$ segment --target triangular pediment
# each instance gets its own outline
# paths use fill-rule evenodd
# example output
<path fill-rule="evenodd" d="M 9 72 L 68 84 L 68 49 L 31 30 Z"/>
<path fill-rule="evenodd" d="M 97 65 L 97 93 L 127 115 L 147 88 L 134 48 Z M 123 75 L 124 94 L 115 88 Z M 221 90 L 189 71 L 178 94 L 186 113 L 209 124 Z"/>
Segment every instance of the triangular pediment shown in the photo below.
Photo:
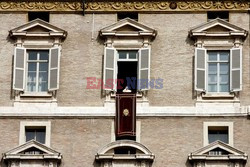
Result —
<path fill-rule="evenodd" d="M 50 148 L 45 145 L 38 142 L 34 140 L 33 140 L 26 142 L 26 143 L 15 148 L 5 153 L 4 154 L 5 159 L 9 157 L 15 157 L 20 155 L 24 156 L 25 155 L 29 156 L 32 155 L 36 155 L 40 154 L 45 155 L 61 156 L 60 153 Z"/>
<path fill-rule="evenodd" d="M 224 156 L 229 158 L 232 157 L 240 159 L 247 159 L 247 154 L 225 143 L 221 141 L 216 141 L 194 152 L 189 155 L 189 159 L 207 159 L 209 156 L 211 160 L 212 158 L 210 157 L 219 158 L 220 158 Z"/>
<path fill-rule="evenodd" d="M 216 18 L 218 19 L 215 19 L 200 25 L 192 29 L 191 30 L 190 32 L 191 36 L 227 36 L 231 36 L 235 35 L 240 36 L 247 36 L 247 31 L 242 28 L 230 23 L 229 22 L 222 19 Z"/>
<path fill-rule="evenodd" d="M 119 34 L 119 36 L 125 35 L 123 36 L 129 36 L 130 33 L 132 37 L 133 36 L 136 34 L 141 35 L 156 36 L 156 30 L 138 22 L 134 20 L 129 18 L 125 18 L 125 19 L 118 21 L 118 22 L 106 27 L 102 29 L 101 28 L 100 35 L 102 36 L 109 35 L 114 35 Z"/>
<path fill-rule="evenodd" d="M 47 22 L 40 19 L 36 19 L 34 20 L 29 22 L 25 24 L 11 30 L 10 31 L 10 35 L 12 36 L 25 35 L 29 34 L 29 36 L 38 36 L 42 34 L 44 34 L 60 36 L 66 37 L 67 33 L 66 31 L 51 24 Z"/>

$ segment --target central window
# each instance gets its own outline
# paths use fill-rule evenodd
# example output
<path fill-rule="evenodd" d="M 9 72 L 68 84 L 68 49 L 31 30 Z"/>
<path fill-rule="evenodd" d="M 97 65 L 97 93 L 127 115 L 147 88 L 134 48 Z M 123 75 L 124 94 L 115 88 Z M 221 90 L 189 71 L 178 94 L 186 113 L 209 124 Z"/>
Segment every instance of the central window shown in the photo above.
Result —
<path fill-rule="evenodd" d="M 48 67 L 49 55 L 49 51 L 47 50 L 27 50 L 28 59 L 27 62 L 27 85 L 27 91 L 30 92 L 47 92 L 48 90 Z"/>
<path fill-rule="evenodd" d="M 224 51 L 208 51 L 208 92 L 229 92 L 230 86 L 230 79 L 229 81 L 230 69 L 229 62 L 230 52 Z"/>
<path fill-rule="evenodd" d="M 118 61 L 117 63 L 118 67 L 117 82 L 118 80 L 117 86 L 118 84 L 117 91 L 117 92 L 121 92 L 125 89 L 127 89 L 134 93 L 136 92 L 137 86 L 137 72 L 138 66 L 137 68 L 138 55 L 138 51 L 136 50 L 118 50 Z"/>

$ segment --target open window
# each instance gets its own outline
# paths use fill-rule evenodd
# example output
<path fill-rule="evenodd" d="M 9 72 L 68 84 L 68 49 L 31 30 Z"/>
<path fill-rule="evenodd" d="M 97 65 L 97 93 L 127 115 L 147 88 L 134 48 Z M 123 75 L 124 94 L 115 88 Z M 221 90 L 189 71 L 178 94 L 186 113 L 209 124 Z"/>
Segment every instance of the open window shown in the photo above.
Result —
<path fill-rule="evenodd" d="M 106 40 L 106 45 L 104 49 L 104 88 L 107 92 L 107 94 L 118 92 L 128 91 L 136 93 L 137 92 L 145 91 L 149 89 L 150 71 L 150 59 L 151 49 L 150 45 L 156 34 L 155 30 L 133 20 L 129 18 L 127 18 L 105 28 L 100 31 L 100 36 Z"/>
<path fill-rule="evenodd" d="M 67 34 L 65 31 L 50 24 L 40 19 L 36 19 L 26 24 L 11 30 L 9 35 L 16 40 L 14 52 L 13 82 L 13 89 L 15 92 L 14 94 L 16 99 L 15 100 L 19 101 L 28 97 L 42 97 L 47 98 L 51 100 L 55 97 L 55 91 L 59 89 L 59 74 L 60 68 L 61 46 L 62 43 Z"/>
<path fill-rule="evenodd" d="M 243 42 L 249 32 L 228 22 L 224 20 L 218 18 L 207 23 L 201 25 L 195 28 L 190 31 L 190 36 L 196 41 L 195 56 L 195 83 L 194 87 L 197 92 L 197 96 L 198 100 L 209 100 L 217 98 L 220 99 L 228 99 L 235 100 L 239 98 L 239 93 L 242 89 L 242 56 Z"/>

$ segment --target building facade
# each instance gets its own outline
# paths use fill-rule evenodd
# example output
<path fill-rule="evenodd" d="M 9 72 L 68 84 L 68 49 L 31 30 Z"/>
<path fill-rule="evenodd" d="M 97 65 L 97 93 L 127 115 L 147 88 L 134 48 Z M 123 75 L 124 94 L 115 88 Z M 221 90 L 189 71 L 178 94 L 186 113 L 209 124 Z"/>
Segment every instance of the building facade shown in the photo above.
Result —
<path fill-rule="evenodd" d="M 195 1 L 191 0 L 153 1 L 104 1 L 52 0 L 34 0 L 26 1 L 6 0 L 0 2 L 0 20 L 2 24 L 0 30 L 0 136 L 1 167 L 152 167 L 250 167 L 248 156 L 250 152 L 250 120 L 250 46 L 249 41 L 250 17 L 249 13 L 250 5 L 249 1 Z"/>

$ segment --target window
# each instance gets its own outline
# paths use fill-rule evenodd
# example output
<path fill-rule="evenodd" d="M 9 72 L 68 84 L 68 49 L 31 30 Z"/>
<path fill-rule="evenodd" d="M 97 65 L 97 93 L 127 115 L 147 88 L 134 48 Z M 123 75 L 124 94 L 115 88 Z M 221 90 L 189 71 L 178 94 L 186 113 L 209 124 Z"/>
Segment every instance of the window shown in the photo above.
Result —
<path fill-rule="evenodd" d="M 209 144 L 215 141 L 219 140 L 225 143 L 228 143 L 228 127 L 226 126 L 215 127 L 213 126 L 209 126 L 208 129 L 208 140 Z"/>
<path fill-rule="evenodd" d="M 149 88 L 148 81 L 149 83 L 150 71 L 149 73 L 150 67 L 149 69 L 150 61 L 150 49 L 148 48 L 144 48 L 137 50 L 117 50 L 113 48 L 106 48 L 105 51 L 105 65 L 104 63 L 105 69 L 104 68 L 105 89 L 107 90 L 111 90 L 115 91 L 122 92 L 126 87 L 133 92 L 136 92 L 136 90 L 146 90 Z"/>
<path fill-rule="evenodd" d="M 27 127 L 29 126 L 25 127 L 25 132 L 26 142 L 27 142 L 33 139 L 41 143 L 45 144 L 46 129 L 47 128 L 43 126 L 41 127 Z"/>
<path fill-rule="evenodd" d="M 31 21 L 39 18 L 39 19 L 43 20 L 47 22 L 49 22 L 49 12 L 28 12 L 28 20 Z"/>
<path fill-rule="evenodd" d="M 30 92 L 44 92 L 48 91 L 48 69 L 49 51 L 47 50 L 28 50 L 27 53 L 28 58 L 27 63 L 27 68 L 28 66 L 27 73 L 27 91 Z"/>
<path fill-rule="evenodd" d="M 204 122 L 203 126 L 204 134 L 204 146 L 205 146 L 218 140 L 230 145 L 233 146 L 233 122 Z"/>
<path fill-rule="evenodd" d="M 16 47 L 15 51 L 14 64 L 14 72 L 13 87 L 15 90 L 24 91 L 24 93 L 39 93 L 43 92 L 52 91 L 58 89 L 59 72 L 59 68 L 60 48 L 58 47 L 52 48 L 48 50 L 31 50 L 23 48 Z"/>
<path fill-rule="evenodd" d="M 20 131 L 19 144 L 21 145 L 33 139 L 39 142 L 48 146 L 50 146 L 50 139 L 51 127 L 51 123 L 47 121 L 21 121 L 20 124 Z"/>
<path fill-rule="evenodd" d="M 230 83 L 229 76 L 229 59 L 230 53 L 226 51 L 208 51 L 208 92 L 229 92 L 229 81 Z"/>
<path fill-rule="evenodd" d="M 229 51 L 210 51 L 203 48 L 196 48 L 195 57 L 195 89 L 202 92 L 209 93 L 227 93 L 239 91 L 242 89 L 242 78 L 241 74 L 242 62 L 242 48 L 234 48 Z"/>
<path fill-rule="evenodd" d="M 210 11 L 208 12 L 207 13 L 207 17 L 208 21 L 218 18 L 228 21 L 229 21 L 229 12 L 227 11 L 221 11 L 217 12 L 211 11 L 213 12 Z"/>
<path fill-rule="evenodd" d="M 118 13 L 117 14 L 117 19 L 118 21 L 123 19 L 128 18 L 132 19 L 136 21 L 138 21 L 138 13 L 136 12 L 120 12 Z"/>

